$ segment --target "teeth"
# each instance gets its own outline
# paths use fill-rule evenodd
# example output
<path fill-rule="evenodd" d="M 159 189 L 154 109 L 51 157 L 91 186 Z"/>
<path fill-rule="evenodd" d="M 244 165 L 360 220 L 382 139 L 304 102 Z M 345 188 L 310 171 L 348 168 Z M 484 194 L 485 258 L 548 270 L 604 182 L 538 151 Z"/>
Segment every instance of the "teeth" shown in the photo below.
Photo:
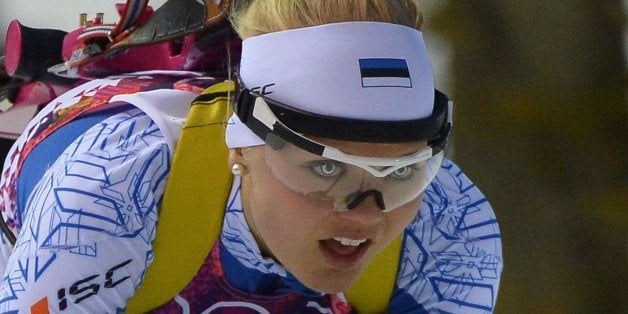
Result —
<path fill-rule="evenodd" d="M 339 242 L 343 245 L 350 246 L 357 246 L 367 241 L 367 239 L 362 239 L 354 240 L 346 238 L 340 237 L 333 237 L 333 239 Z"/>

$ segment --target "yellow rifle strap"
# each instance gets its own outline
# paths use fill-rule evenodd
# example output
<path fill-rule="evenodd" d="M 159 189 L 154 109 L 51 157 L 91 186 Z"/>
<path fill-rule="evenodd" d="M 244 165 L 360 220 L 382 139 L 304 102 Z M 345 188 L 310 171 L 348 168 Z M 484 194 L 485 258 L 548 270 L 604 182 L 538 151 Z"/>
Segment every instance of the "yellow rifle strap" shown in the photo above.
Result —
<path fill-rule="evenodd" d="M 127 313 L 144 313 L 166 303 L 179 293 L 194 276 L 204 261 L 220 233 L 233 177 L 228 168 L 228 149 L 224 142 L 224 134 L 227 121 L 231 114 L 231 107 L 226 95 L 234 90 L 234 82 L 224 82 L 209 87 L 192 105 L 175 151 L 168 182 L 159 214 L 158 229 L 153 245 L 154 261 L 147 270 L 143 283 L 127 306 Z M 380 313 L 385 312 L 395 284 L 402 240 L 400 235 L 371 262 L 356 284 L 344 293 L 352 307 L 359 313 Z"/>
<path fill-rule="evenodd" d="M 166 303 L 179 293 L 194 276 L 207 256 L 218 237 L 222 226 L 224 211 L 231 187 L 232 175 L 228 167 L 228 150 L 224 141 L 226 123 L 231 114 L 231 108 L 227 94 L 234 91 L 234 82 L 223 82 L 210 87 L 193 102 L 174 154 L 172 165 L 159 215 L 158 225 L 155 240 L 153 244 L 154 260 L 151 266 L 147 269 L 143 283 L 127 306 L 127 313 L 143 313 Z"/>
<path fill-rule="evenodd" d="M 354 310 L 358 313 L 385 313 L 392 294 L 396 282 L 402 242 L 402 236 L 400 235 L 391 243 L 372 261 L 356 283 L 350 289 L 345 292 L 345 296 Z"/>

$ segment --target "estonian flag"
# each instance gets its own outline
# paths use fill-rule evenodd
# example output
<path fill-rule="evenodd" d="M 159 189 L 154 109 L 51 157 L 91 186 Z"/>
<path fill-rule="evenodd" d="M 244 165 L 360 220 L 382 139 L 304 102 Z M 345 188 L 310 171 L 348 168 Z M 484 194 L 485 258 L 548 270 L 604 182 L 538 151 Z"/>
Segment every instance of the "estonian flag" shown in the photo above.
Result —
<path fill-rule="evenodd" d="M 368 59 L 359 59 L 360 72 L 361 72 L 362 87 L 402 87 L 411 88 L 412 84 L 406 60 L 402 59 L 380 58 L 370 58 Z"/>

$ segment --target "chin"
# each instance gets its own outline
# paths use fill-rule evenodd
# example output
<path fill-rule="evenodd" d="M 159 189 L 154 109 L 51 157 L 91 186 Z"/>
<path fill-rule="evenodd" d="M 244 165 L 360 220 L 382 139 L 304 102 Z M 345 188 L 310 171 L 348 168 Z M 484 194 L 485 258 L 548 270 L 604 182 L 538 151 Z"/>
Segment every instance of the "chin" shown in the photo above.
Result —
<path fill-rule="evenodd" d="M 313 290 L 320 292 L 329 294 L 333 294 L 337 293 L 344 292 L 350 288 L 358 281 L 359 277 L 362 273 L 362 271 L 346 274 L 340 274 L 335 271 L 330 271 L 324 276 L 315 276 L 315 278 L 308 278 L 313 280 L 307 280 L 301 279 L 297 277 L 304 285 Z"/>

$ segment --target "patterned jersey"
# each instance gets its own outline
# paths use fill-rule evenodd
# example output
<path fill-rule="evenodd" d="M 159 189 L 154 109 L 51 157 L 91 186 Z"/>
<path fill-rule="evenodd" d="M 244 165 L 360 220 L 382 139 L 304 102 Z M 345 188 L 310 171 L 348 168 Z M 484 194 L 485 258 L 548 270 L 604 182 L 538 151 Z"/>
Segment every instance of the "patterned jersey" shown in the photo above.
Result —
<path fill-rule="evenodd" d="M 109 97 L 102 109 L 78 114 L 30 147 L 28 143 L 36 138 L 44 117 L 81 101 L 86 96 L 98 97 L 98 90 L 120 85 L 120 81 L 98 80 L 51 105 L 52 109 L 42 112 L 6 161 L 0 184 L 0 203 L 4 217 L 18 237 L 14 249 L 2 238 L 0 265 L 5 267 L 0 293 L 0 312 L 123 313 L 127 301 L 141 284 L 143 275 L 153 260 L 152 242 L 155 236 L 159 204 L 164 192 L 177 134 L 163 122 L 163 109 L 157 115 L 149 105 L 176 107 L 168 109 L 185 113 L 195 94 L 189 90 L 179 93 L 171 93 L 178 88 L 172 82 L 191 78 L 187 73 L 182 79 L 162 79 L 154 75 L 144 79 L 160 82 L 133 91 L 128 97 Z M 500 234 L 492 209 L 482 194 L 451 161 L 445 161 L 435 180 L 426 190 L 419 214 L 403 233 L 403 246 L 396 284 L 388 309 L 392 313 L 442 312 L 461 313 L 478 313 L 491 312 L 495 303 L 502 265 Z M 325 295 L 307 288 L 278 262 L 262 256 L 244 218 L 240 197 L 240 182 L 235 180 L 227 207 L 221 235 L 201 268 L 189 284 L 169 302 L 155 310 L 160 313 L 274 313 L 286 311 L 312 313 L 349 313 L 350 309 L 342 295 Z M 19 150 L 29 149 L 28 158 L 19 162 Z"/>

